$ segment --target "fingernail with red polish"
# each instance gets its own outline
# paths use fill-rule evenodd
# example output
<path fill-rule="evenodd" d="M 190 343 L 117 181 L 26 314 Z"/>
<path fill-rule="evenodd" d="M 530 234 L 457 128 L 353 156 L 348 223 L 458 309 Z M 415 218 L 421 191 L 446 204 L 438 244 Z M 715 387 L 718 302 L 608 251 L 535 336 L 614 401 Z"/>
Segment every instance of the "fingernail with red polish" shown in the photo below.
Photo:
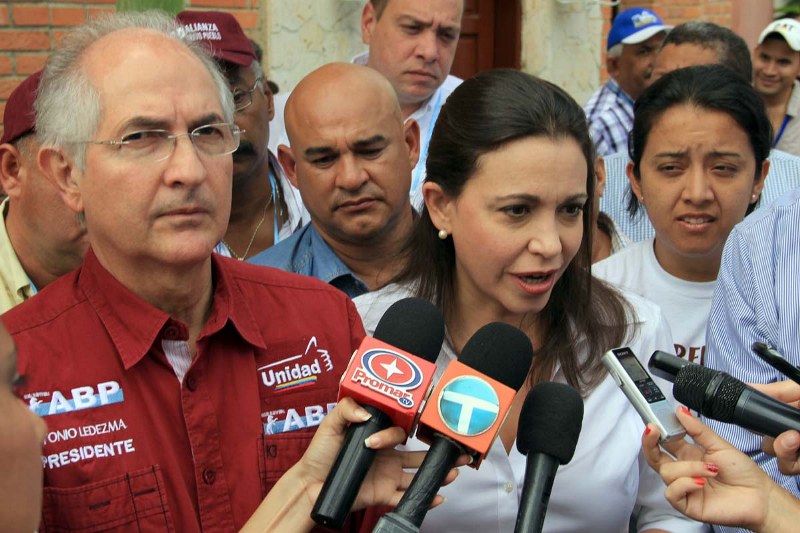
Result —
<path fill-rule="evenodd" d="M 719 471 L 719 467 L 715 464 L 706 463 L 705 466 L 706 470 L 713 473 L 717 473 Z"/>
<path fill-rule="evenodd" d="M 649 435 L 651 432 L 651 428 L 648 426 L 646 426 L 644 433 L 645 435 Z"/>
<path fill-rule="evenodd" d="M 704 478 L 696 477 L 694 478 L 693 479 L 694 483 L 700 486 L 704 486 L 706 482 L 706 481 Z"/>
<path fill-rule="evenodd" d="M 681 411 L 687 415 L 689 416 L 693 416 L 692 415 L 690 411 L 687 407 L 683 406 L 680 406 Z"/>

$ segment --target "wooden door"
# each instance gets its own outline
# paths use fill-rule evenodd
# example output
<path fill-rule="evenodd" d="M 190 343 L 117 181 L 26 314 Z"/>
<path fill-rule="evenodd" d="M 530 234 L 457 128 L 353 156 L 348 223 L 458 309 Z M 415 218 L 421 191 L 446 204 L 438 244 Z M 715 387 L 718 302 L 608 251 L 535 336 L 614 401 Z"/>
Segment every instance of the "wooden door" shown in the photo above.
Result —
<path fill-rule="evenodd" d="M 521 30 L 521 9 L 520 0 L 465 0 L 461 34 L 451 72 L 452 74 L 465 79 L 480 71 L 503 67 L 512 68 L 520 68 Z"/>

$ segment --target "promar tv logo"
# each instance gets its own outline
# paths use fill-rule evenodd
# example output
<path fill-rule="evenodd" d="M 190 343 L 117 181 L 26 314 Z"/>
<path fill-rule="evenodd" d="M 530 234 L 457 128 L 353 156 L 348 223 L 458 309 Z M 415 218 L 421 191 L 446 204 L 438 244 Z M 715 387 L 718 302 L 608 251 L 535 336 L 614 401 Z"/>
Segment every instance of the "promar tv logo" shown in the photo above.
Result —
<path fill-rule="evenodd" d="M 439 397 L 438 406 L 441 419 L 448 428 L 457 434 L 471 437 L 479 435 L 487 431 L 494 424 L 498 417 L 500 405 L 498 395 L 488 382 L 475 376 L 461 376 L 454 379 L 445 385 Z"/>
<path fill-rule="evenodd" d="M 414 405 L 413 396 L 409 391 L 418 388 L 424 379 L 421 369 L 409 358 L 399 353 L 384 349 L 369 349 L 361 355 L 361 367 L 356 369 L 352 377 L 352 381 L 381 394 L 396 399 L 401 406 L 409 408 Z"/>

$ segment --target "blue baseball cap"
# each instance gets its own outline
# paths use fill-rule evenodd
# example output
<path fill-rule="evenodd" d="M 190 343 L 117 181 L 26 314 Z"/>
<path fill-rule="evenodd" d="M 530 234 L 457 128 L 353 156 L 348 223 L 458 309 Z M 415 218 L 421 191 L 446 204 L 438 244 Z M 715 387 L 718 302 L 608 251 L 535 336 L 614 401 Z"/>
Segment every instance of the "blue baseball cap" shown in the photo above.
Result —
<path fill-rule="evenodd" d="M 643 8 L 630 8 L 619 13 L 614 20 L 607 41 L 607 50 L 618 44 L 634 44 L 641 43 L 660 32 L 672 30 L 672 26 L 666 26 L 658 15 L 649 9 Z"/>

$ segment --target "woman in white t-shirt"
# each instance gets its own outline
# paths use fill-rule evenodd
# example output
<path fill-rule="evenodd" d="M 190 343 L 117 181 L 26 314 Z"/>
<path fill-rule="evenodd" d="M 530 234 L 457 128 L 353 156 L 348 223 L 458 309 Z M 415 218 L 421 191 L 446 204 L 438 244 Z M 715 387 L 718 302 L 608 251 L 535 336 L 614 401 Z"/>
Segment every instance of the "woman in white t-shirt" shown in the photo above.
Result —
<path fill-rule="evenodd" d="M 590 275 L 594 196 L 593 149 L 582 109 L 568 94 L 553 84 L 514 70 L 498 70 L 478 74 L 455 89 L 443 107 L 431 138 L 423 193 L 425 204 L 406 250 L 407 266 L 392 285 L 355 299 L 367 330 L 373 331 L 383 313 L 396 300 L 412 294 L 433 301 L 444 313 L 447 337 L 437 362 L 439 373 L 453 359 L 457 358 L 468 339 L 483 325 L 500 320 L 520 328 L 531 339 L 535 353 L 531 367 L 518 370 L 528 376 L 498 436 L 479 469 L 463 468 L 455 482 L 442 490 L 447 502 L 428 512 L 421 531 L 513 532 L 527 460 L 514 446 L 521 404 L 531 386 L 541 381 L 563 381 L 581 392 L 585 410 L 581 434 L 572 461 L 558 470 L 543 528 L 547 533 L 585 531 L 626 532 L 633 509 L 640 508 L 637 531 L 701 531 L 705 527 L 682 517 L 664 500 L 664 483 L 647 467 L 640 450 L 644 424 L 602 366 L 600 357 L 611 348 L 628 344 L 643 360 L 656 349 L 669 349 L 672 342 L 658 307 L 634 295 L 627 297 Z M 410 449 L 426 448 L 420 441 L 409 439 Z"/>
<path fill-rule="evenodd" d="M 594 266 L 594 275 L 644 296 L 660 305 L 670 325 L 677 355 L 702 365 L 705 351 L 705 332 L 715 283 L 725 242 L 730 232 L 754 207 L 759 198 L 769 166 L 767 159 L 771 144 L 770 124 L 760 97 L 748 83 L 726 67 L 719 65 L 706 65 L 673 71 L 656 81 L 636 102 L 630 146 L 630 161 L 627 171 L 633 191 L 628 211 L 634 216 L 641 205 L 645 207 L 656 233 L 653 239 L 634 244 Z"/>

